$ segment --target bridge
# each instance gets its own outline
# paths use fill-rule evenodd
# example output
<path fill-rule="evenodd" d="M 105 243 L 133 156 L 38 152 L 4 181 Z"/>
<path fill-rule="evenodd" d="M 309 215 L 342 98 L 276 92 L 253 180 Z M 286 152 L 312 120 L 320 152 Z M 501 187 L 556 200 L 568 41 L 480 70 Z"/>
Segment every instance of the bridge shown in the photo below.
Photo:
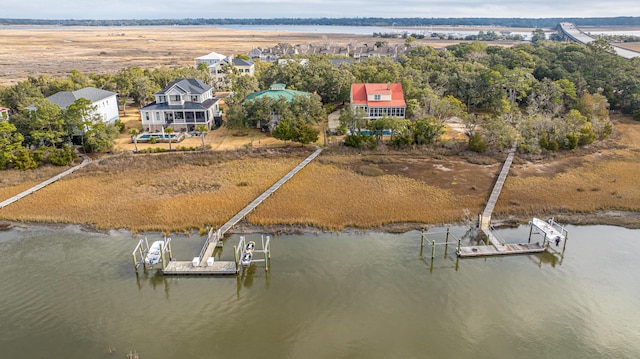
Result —
<path fill-rule="evenodd" d="M 562 22 L 558 24 L 556 29 L 560 37 L 564 40 L 576 42 L 585 45 L 596 40 L 596 39 L 588 35 L 578 28 L 577 28 L 575 24 L 566 22 Z M 628 59 L 632 59 L 640 56 L 640 52 L 638 52 L 631 50 L 612 45 L 611 45 L 615 54 L 624 58 Z"/>

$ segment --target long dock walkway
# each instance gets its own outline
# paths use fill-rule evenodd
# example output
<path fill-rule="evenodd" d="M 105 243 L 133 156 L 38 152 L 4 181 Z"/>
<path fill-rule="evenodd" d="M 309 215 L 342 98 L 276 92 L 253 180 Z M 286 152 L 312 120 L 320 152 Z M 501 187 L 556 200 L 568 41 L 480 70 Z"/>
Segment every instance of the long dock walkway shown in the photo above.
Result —
<path fill-rule="evenodd" d="M 480 217 L 480 229 L 487 238 L 490 244 L 485 246 L 476 246 L 460 247 L 457 254 L 462 257 L 492 256 L 497 255 L 536 253 L 544 251 L 544 248 L 535 244 L 506 244 L 493 234 L 490 226 L 491 216 L 509 172 L 514 158 L 518 143 L 514 143 L 508 154 L 488 201 L 483 212 Z"/>
<path fill-rule="evenodd" d="M 83 168 L 91 162 L 90 158 L 86 155 L 80 154 L 83 159 L 82 163 L 67 170 L 53 177 L 10 198 L 0 203 L 0 209 L 1 209 L 47 186 L 68 175 L 79 169 Z"/>
<path fill-rule="evenodd" d="M 166 274 L 216 274 L 212 267 L 206 270 L 201 267 L 207 267 L 207 259 L 211 257 L 218 243 L 229 230 L 244 218 L 247 214 L 253 210 L 278 189 L 318 156 L 324 149 L 319 148 L 309 156 L 249 204 L 223 225 L 216 231 L 211 229 L 207 239 L 199 255 L 199 266 L 192 265 L 195 262 L 177 262 L 172 265 L 173 261 L 162 271 Z M 229 274 L 227 273 L 218 273 L 221 274 Z"/>

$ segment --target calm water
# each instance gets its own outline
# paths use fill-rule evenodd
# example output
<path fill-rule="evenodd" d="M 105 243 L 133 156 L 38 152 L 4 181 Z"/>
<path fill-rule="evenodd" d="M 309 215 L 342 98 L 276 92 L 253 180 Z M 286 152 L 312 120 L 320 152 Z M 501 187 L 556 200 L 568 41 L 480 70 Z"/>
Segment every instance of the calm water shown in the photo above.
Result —
<path fill-rule="evenodd" d="M 9 358 L 123 358 L 131 350 L 137 350 L 142 359 L 185 358 L 535 358 L 640 358 L 640 231 L 604 226 L 572 227 L 564 259 L 550 254 L 482 259 L 457 259 L 439 247 L 436 260 L 431 264 L 429 246 L 420 258 L 419 233 L 279 236 L 272 240 L 272 271 L 266 276 L 262 267 L 254 268 L 240 278 L 205 278 L 163 277 L 153 272 L 136 278 L 132 268 L 130 254 L 136 242 L 127 232 L 85 233 L 75 227 L 17 229 L 0 234 L 0 357 Z M 173 237 L 174 252 L 178 258 L 188 260 L 198 252 L 203 241 L 202 237 Z M 514 242 L 526 240 L 528 227 L 499 231 L 501 237 Z M 231 259 L 231 246 L 238 237 L 232 237 L 218 258 Z M 461 234 L 465 229 L 454 227 L 454 232 Z"/>

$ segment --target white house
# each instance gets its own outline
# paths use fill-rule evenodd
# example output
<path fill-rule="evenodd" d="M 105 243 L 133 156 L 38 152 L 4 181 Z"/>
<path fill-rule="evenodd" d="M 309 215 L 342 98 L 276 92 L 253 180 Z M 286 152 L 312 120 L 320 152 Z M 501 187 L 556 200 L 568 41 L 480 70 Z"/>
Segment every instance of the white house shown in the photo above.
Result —
<path fill-rule="evenodd" d="M 95 108 L 96 113 L 99 114 L 103 122 L 108 124 L 112 124 L 119 120 L 119 116 L 117 98 L 117 93 L 92 87 L 88 87 L 74 91 L 63 91 L 47 97 L 47 100 L 53 104 L 58 105 L 61 109 L 65 109 L 74 102 L 79 99 L 82 98 L 89 100 Z M 26 108 L 32 110 L 36 110 L 35 105 L 31 105 Z"/>
<path fill-rule="evenodd" d="M 222 84 L 226 84 L 226 76 L 224 68 L 226 66 L 232 66 L 242 75 L 254 76 L 255 66 L 253 61 L 236 58 L 232 55 L 227 57 L 223 55 L 213 52 L 209 53 L 211 54 L 195 58 L 195 66 L 198 67 L 201 63 L 205 63 L 209 69 L 209 73 L 213 78 L 215 83 Z"/>
<path fill-rule="evenodd" d="M 208 65 L 206 66 L 214 65 L 227 58 L 223 55 L 215 52 L 212 52 L 208 54 L 200 57 L 195 58 L 195 64 L 196 68 L 198 67 L 200 63 L 204 63 Z"/>
<path fill-rule="evenodd" d="M 219 125 L 221 121 L 221 113 L 219 107 L 219 99 L 213 95 L 212 87 L 197 79 L 177 79 L 170 83 L 162 90 L 154 94 L 155 102 L 140 109 L 143 129 L 152 132 L 159 132 L 166 127 L 170 127 L 175 131 L 195 131 L 198 125 L 206 125 L 210 130 L 214 124 Z"/>

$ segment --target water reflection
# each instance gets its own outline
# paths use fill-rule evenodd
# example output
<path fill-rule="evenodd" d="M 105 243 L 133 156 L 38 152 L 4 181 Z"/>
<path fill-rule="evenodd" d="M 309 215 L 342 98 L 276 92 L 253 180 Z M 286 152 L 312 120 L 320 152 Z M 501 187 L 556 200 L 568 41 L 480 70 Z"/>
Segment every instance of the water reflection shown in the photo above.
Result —
<path fill-rule="evenodd" d="M 572 228 L 572 242 L 562 251 L 531 255 L 460 259 L 454 254 L 456 245 L 438 246 L 433 261 L 428 243 L 420 253 L 420 232 L 397 234 L 374 233 L 352 234 L 293 235 L 273 237 L 273 264 L 267 273 L 262 263 L 243 269 L 239 275 L 221 278 L 195 277 L 164 277 L 155 269 L 135 275 L 129 256 L 137 241 L 128 234 L 93 234 L 64 229 L 37 229 L 0 233 L 0 309 L 0 345 L 3 357 L 38 358 L 114 358 L 135 348 L 142 358 L 218 357 L 307 358 L 347 357 L 352 358 L 427 357 L 442 358 L 635 358 L 640 351 L 640 286 L 636 285 L 640 270 L 636 255 L 640 250 L 640 231 L 598 226 Z M 178 259 L 190 258 L 201 249 L 204 237 L 174 237 L 173 250 Z M 515 242 L 527 242 L 528 227 L 497 230 L 504 239 Z M 477 242 L 464 227 L 452 227 L 450 231 L 467 245 Z M 232 236 L 223 250 L 216 252 L 217 260 L 233 259 L 231 247 L 237 236 Z M 97 260 L 87 261 L 88 252 L 102 254 Z M 602 251 L 602 238 L 607 238 L 608 250 Z M 107 348 L 119 348 L 115 355 L 109 354 Z"/>

